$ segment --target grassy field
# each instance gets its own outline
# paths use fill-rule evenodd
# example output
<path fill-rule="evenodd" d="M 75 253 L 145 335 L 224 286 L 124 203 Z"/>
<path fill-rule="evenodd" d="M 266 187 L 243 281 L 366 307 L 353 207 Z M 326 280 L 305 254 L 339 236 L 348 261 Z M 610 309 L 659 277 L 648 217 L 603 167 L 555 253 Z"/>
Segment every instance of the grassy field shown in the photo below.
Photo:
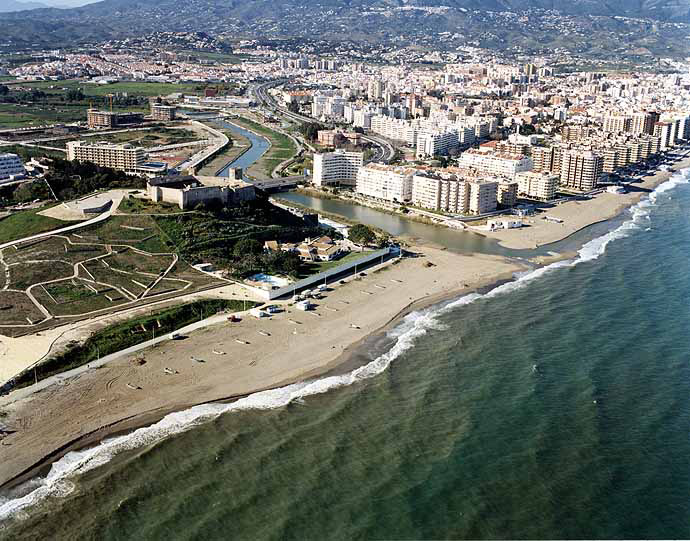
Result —
<path fill-rule="evenodd" d="M 85 101 L 72 103 L 40 102 L 29 104 L 20 104 L 0 103 L 0 129 L 50 125 L 58 123 L 70 123 L 86 120 L 86 112 L 89 107 L 89 103 Z M 140 107 L 124 107 L 116 110 L 120 112 L 130 111 L 135 112 L 147 112 L 147 110 Z"/>
<path fill-rule="evenodd" d="M 156 147 L 166 145 L 184 143 L 196 141 L 201 139 L 199 135 L 192 131 L 184 128 L 158 128 L 147 130 L 134 130 L 117 133 L 99 135 L 90 137 L 84 139 L 88 141 L 105 141 L 116 144 L 129 143 L 147 148 Z M 71 138 L 64 138 L 43 142 L 44 145 L 61 148 L 66 148 L 66 143 L 75 138 Z"/>
<path fill-rule="evenodd" d="M 0 103 L 0 129 L 45 125 L 73 122 L 81 120 L 85 120 L 87 106 L 75 106 L 67 105 L 59 106 L 25 105 Z"/>
<path fill-rule="evenodd" d="M 0 244 L 8 242 L 65 226 L 65 222 L 37 214 L 43 209 L 18 212 L 0 220 Z"/>
<path fill-rule="evenodd" d="M 62 93 L 70 89 L 81 89 L 86 96 L 103 96 L 113 93 L 126 93 L 131 95 L 150 96 L 166 95 L 173 93 L 191 93 L 198 92 L 205 86 L 194 83 L 165 83 L 143 82 L 120 82 L 109 84 L 94 84 L 79 80 L 66 80 L 64 81 L 41 81 L 21 83 L 21 86 L 39 89 L 47 93 Z"/>
<path fill-rule="evenodd" d="M 63 353 L 54 356 L 44 362 L 36 369 L 21 375 L 17 378 L 16 387 L 22 387 L 32 384 L 36 379 L 41 380 L 52 375 L 84 365 L 106 355 L 119 351 L 151 339 L 155 336 L 161 336 L 221 311 L 239 311 L 244 309 L 245 305 L 242 301 L 226 300 L 203 300 L 174 307 L 152 314 L 138 317 L 106 328 L 94 334 L 83 343 L 75 345 Z M 247 310 L 257 303 L 246 302 Z"/>

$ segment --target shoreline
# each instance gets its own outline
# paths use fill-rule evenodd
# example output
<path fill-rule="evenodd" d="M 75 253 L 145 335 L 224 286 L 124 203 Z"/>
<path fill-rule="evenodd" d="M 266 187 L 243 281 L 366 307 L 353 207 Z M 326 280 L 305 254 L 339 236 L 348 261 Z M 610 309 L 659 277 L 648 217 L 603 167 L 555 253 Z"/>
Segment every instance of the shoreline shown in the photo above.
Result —
<path fill-rule="evenodd" d="M 299 351 L 297 355 L 303 359 L 297 371 L 279 367 L 269 374 L 262 374 L 260 379 L 265 385 L 251 385 L 251 378 L 244 377 L 245 392 L 232 392 L 221 396 L 218 387 L 223 382 L 217 382 L 215 389 L 198 385 L 208 380 L 195 381 L 189 385 L 174 388 L 171 393 L 193 387 L 196 401 L 184 400 L 184 394 L 174 401 L 156 407 L 146 408 L 147 399 L 136 400 L 137 407 L 131 415 L 124 410 L 119 418 L 103 422 L 116 406 L 117 401 L 109 403 L 98 401 L 97 406 L 81 404 L 84 394 L 83 389 L 88 395 L 91 382 L 80 380 L 81 376 L 62 383 L 35 395 L 22 399 L 12 405 L 6 419 L 10 421 L 27 419 L 36 411 L 42 411 L 36 416 L 44 418 L 42 426 L 37 427 L 32 437 L 33 422 L 29 422 L 27 427 L 5 438 L 0 449 L 0 489 L 14 488 L 23 482 L 47 471 L 51 464 L 69 452 L 90 447 L 114 435 L 128 433 L 135 429 L 155 423 L 170 413 L 185 410 L 196 405 L 210 403 L 228 403 L 263 390 L 280 388 L 291 383 L 306 381 L 326 376 L 343 374 L 363 365 L 354 359 L 367 343 L 383 337 L 387 331 L 396 326 L 408 314 L 481 289 L 492 289 L 502 282 L 510 281 L 515 272 L 529 268 L 525 263 L 498 256 L 475 255 L 467 256 L 425 246 L 417 249 L 423 256 L 404 260 L 398 265 L 391 265 L 380 272 L 395 272 L 379 277 L 373 272 L 363 279 L 353 279 L 344 287 L 338 287 L 326 297 L 326 305 L 332 296 L 343 296 L 346 300 L 340 300 L 350 306 L 353 297 L 363 298 L 355 290 L 362 286 L 370 290 L 377 287 L 375 283 L 391 276 L 400 276 L 406 280 L 419 274 L 423 266 L 414 262 L 446 259 L 446 264 L 439 267 L 436 262 L 431 266 L 426 266 L 426 278 L 438 277 L 433 271 L 444 273 L 442 283 L 435 287 L 428 287 L 430 281 L 418 280 L 417 283 L 424 286 L 416 298 L 409 297 L 410 301 L 393 311 L 385 311 L 384 318 L 375 319 L 374 331 L 367 329 L 353 340 L 349 340 L 335 356 L 328 355 L 309 360 L 310 356 Z M 615 214 L 588 224 L 579 229 L 609 220 L 640 201 L 646 195 L 680 169 L 687 167 L 688 157 L 679 165 L 675 165 L 673 172 L 660 172 L 652 177 L 653 185 L 633 201 L 627 200 L 621 203 Z M 75 405 L 91 415 L 77 424 L 79 433 L 69 439 L 67 432 L 56 437 L 52 428 L 56 422 L 66 421 L 70 417 L 81 418 L 80 412 L 69 408 Z M 318 319 L 299 323 L 317 330 L 316 335 L 329 335 L 329 340 L 339 341 L 340 336 L 331 336 L 325 322 L 317 326 Z M 455 264 L 461 261 L 469 266 L 474 263 L 473 275 L 458 277 L 457 266 L 452 271 L 448 263 Z M 131 365 L 132 357 L 114 362 L 110 370 L 118 368 L 136 372 Z M 260 360 L 262 366 L 276 351 L 266 349 L 248 365 L 253 367 Z M 279 349 L 283 357 L 294 352 L 287 337 Z M 199 342 L 210 342 L 206 332 L 201 331 L 189 337 Z M 96 379 L 102 384 L 107 374 L 95 374 L 93 370 L 82 379 Z M 188 339 L 169 346 L 179 354 L 178 346 L 189 351 Z M 48 451 L 45 439 L 52 437 L 53 441 L 62 437 L 62 441 Z M 249 322 L 254 329 L 262 327 L 269 329 L 269 324 L 258 320 Z M 22 450 L 22 457 L 12 457 L 10 452 L 17 444 Z M 239 374 L 247 374 L 238 367 L 227 374 L 233 380 Z M 572 254 L 560 254 L 548 258 L 550 263 L 560 259 L 566 259 Z M 353 311 L 352 317 L 365 317 L 370 310 Z M 89 421 L 93 421 L 95 415 L 102 423 L 87 429 Z M 386 289 L 381 295 L 389 300 L 400 296 L 391 296 Z M 128 394 L 127 401 L 131 401 L 131 393 L 116 393 L 119 399 Z M 0 412 L 4 408 L 6 400 L 0 400 Z M 48 408 L 47 412 L 41 410 L 41 401 Z M 406 285 L 409 291 L 417 291 L 414 286 Z M 287 324 L 287 329 L 295 329 L 292 334 L 297 334 L 296 328 Z M 165 346 L 157 352 L 165 356 Z M 157 347 L 146 353 L 155 354 Z M 28 460 L 26 455 L 32 455 L 34 460 Z M 487 269 L 487 262 L 495 263 Z M 162 383 L 164 379 L 159 375 L 158 381 Z M 232 327 L 230 334 L 239 328 Z M 48 423 L 45 419 L 46 415 L 51 418 Z M 370 295 L 375 293 L 359 290 Z M 368 303 L 359 303 L 358 308 Z M 546 262 L 539 262 L 540 267 Z M 62 390 L 63 385 L 69 389 Z M 423 289 L 431 290 L 422 293 Z"/>
<path fill-rule="evenodd" d="M 221 324 L 192 332 L 186 340 L 163 343 L 61 381 L 40 391 L 16 400 L 11 394 L 0 399 L 0 410 L 6 413 L 3 421 L 9 428 L 18 430 L 3 439 L 0 448 L 0 488 L 14 487 L 39 473 L 70 451 L 91 446 L 112 435 L 150 424 L 170 413 L 200 404 L 231 401 L 257 392 L 347 371 L 359 351 L 374 337 L 381 337 L 410 313 L 511 278 L 515 272 L 529 268 L 527 264 L 493 256 L 463 256 L 426 247 L 417 250 L 419 257 L 406 258 L 398 264 L 387 263 L 377 272 L 367 270 L 367 277 L 354 279 L 333 289 L 312 314 L 291 310 L 275 316 L 269 321 L 246 318 L 236 326 Z M 380 310 L 370 310 L 372 300 L 360 302 L 373 295 Z M 404 298 L 403 290 L 419 292 L 413 297 Z M 135 360 L 146 357 L 146 365 L 138 366 Z M 162 373 L 169 367 L 176 372 L 174 376 Z M 265 330 L 271 338 L 256 336 Z M 61 434 L 54 434 L 56 425 L 61 426 Z M 203 363 L 189 362 L 202 357 Z M 222 347 L 222 356 L 213 355 Z M 23 453 L 11 453 L 19 447 Z"/>
<path fill-rule="evenodd" d="M 355 358 L 367 342 L 385 337 L 386 333 L 395 327 L 409 314 L 415 311 L 422 310 L 456 299 L 476 291 L 487 292 L 511 280 L 513 273 L 507 273 L 489 284 L 465 288 L 446 294 L 440 294 L 434 297 L 418 299 L 410 303 L 381 327 L 347 347 L 333 362 L 300 378 L 283 381 L 275 385 L 263 388 L 258 388 L 246 393 L 222 397 L 214 400 L 181 404 L 162 410 L 149 410 L 99 427 L 65 444 L 26 469 L 0 484 L 0 490 L 12 489 L 33 478 L 46 474 L 52 464 L 70 452 L 80 450 L 97 444 L 106 439 L 129 433 L 139 428 L 157 423 L 169 414 L 205 404 L 231 403 L 256 393 L 282 387 L 299 382 L 346 374 L 362 366 Z"/>

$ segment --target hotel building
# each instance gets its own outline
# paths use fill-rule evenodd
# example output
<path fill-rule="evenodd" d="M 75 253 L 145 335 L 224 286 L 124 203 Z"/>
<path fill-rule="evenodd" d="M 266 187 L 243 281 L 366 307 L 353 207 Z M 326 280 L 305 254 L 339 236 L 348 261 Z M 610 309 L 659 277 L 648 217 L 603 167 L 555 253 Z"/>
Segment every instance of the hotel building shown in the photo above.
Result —
<path fill-rule="evenodd" d="M 313 183 L 317 186 L 324 186 L 336 184 L 340 184 L 353 186 L 356 184 L 358 171 L 363 165 L 363 152 L 351 152 L 338 149 L 334 152 L 314 154 L 313 159 Z"/>
<path fill-rule="evenodd" d="M 356 184 L 356 192 L 365 196 L 391 202 L 401 202 L 410 201 L 412 197 L 412 192 L 413 176 L 417 172 L 415 169 L 398 166 L 392 166 L 380 164 L 369 164 L 358 169 Z"/>

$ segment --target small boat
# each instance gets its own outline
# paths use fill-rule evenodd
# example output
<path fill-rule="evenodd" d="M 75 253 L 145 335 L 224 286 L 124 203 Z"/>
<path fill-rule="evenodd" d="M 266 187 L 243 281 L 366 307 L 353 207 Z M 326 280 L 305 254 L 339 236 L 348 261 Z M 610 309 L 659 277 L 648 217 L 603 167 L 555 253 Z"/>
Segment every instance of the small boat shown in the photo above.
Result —
<path fill-rule="evenodd" d="M 231 322 L 240 322 L 241 320 L 241 318 L 236 315 L 233 314 L 226 319 Z"/>
<path fill-rule="evenodd" d="M 217 355 L 224 355 L 227 354 L 223 351 L 215 350 L 215 348 L 212 352 Z"/>

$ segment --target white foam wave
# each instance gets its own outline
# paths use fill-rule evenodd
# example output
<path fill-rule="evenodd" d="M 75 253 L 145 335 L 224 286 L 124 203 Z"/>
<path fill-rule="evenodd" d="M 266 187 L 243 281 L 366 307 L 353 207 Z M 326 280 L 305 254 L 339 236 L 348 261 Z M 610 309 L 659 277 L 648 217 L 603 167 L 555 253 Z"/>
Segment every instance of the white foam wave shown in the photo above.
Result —
<path fill-rule="evenodd" d="M 559 261 L 543 267 L 516 275 L 515 279 L 496 287 L 484 294 L 473 293 L 441 306 L 410 313 L 389 334 L 396 341 L 389 350 L 367 364 L 344 375 L 328 377 L 255 393 L 229 404 L 205 404 L 167 415 L 159 422 L 132 432 L 105 440 L 97 446 L 69 453 L 54 463 L 45 478 L 32 480 L 23 487 L 23 495 L 7 500 L 0 499 L 0 522 L 50 496 L 67 496 L 75 486 L 68 480 L 73 476 L 93 469 L 106 463 L 119 453 L 155 444 L 173 435 L 181 433 L 225 413 L 256 409 L 269 409 L 287 406 L 293 401 L 372 378 L 386 370 L 391 363 L 412 347 L 418 338 L 434 328 L 440 328 L 439 316 L 482 298 L 490 298 L 516 290 L 554 270 L 577 265 L 583 262 L 595 260 L 604 253 L 608 244 L 614 240 L 628 236 L 631 231 L 640 228 L 639 221 L 649 217 L 650 207 L 657 203 L 658 195 L 690 180 L 690 170 L 685 170 L 658 187 L 645 199 L 630 209 L 631 218 L 615 229 L 583 245 L 575 259 Z"/>

